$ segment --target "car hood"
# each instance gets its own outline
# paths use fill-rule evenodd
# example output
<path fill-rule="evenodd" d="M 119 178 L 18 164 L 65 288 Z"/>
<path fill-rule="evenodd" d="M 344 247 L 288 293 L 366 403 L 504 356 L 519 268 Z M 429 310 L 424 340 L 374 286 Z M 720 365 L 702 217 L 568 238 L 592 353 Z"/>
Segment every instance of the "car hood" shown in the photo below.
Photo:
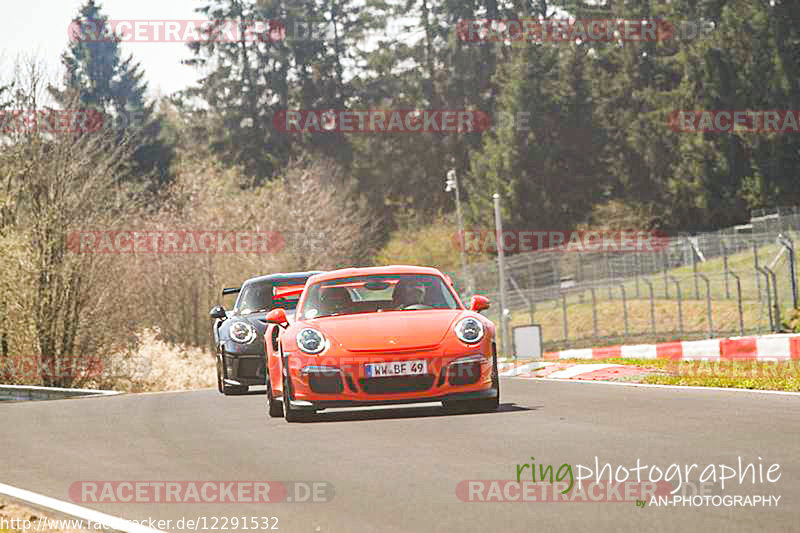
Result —
<path fill-rule="evenodd" d="M 325 317 L 304 322 L 311 327 L 318 329 L 345 350 L 353 352 L 379 352 L 431 348 L 439 346 L 452 328 L 453 323 L 465 312 L 461 309 L 451 310 L 398 311 Z"/>

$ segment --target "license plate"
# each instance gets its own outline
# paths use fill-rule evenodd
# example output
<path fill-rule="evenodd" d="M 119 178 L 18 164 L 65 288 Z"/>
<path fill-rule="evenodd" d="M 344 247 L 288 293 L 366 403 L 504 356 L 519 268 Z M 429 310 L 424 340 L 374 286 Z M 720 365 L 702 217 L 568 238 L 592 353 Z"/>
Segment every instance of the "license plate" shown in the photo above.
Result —
<path fill-rule="evenodd" d="M 365 369 L 367 377 L 381 377 L 427 374 L 427 361 L 423 360 L 415 360 L 409 361 L 382 363 L 365 364 Z"/>

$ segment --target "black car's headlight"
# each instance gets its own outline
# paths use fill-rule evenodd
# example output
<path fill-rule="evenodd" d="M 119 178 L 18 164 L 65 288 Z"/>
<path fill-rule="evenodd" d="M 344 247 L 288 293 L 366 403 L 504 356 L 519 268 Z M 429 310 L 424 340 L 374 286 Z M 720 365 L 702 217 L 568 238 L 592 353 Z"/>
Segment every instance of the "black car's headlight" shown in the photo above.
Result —
<path fill-rule="evenodd" d="M 463 342 L 470 344 L 474 344 L 480 341 L 483 337 L 485 332 L 483 324 L 477 319 L 472 317 L 468 317 L 461 320 L 456 324 L 455 329 L 456 336 Z"/>
<path fill-rule="evenodd" d="M 256 331 L 254 327 L 247 322 L 239 320 L 234 322 L 230 327 L 230 337 L 236 342 L 243 344 L 251 343 L 256 337 Z"/>
<path fill-rule="evenodd" d="M 304 352 L 310 354 L 316 354 L 322 352 L 326 346 L 326 340 L 322 333 L 312 328 L 304 328 L 296 335 L 296 341 L 299 348 Z"/>

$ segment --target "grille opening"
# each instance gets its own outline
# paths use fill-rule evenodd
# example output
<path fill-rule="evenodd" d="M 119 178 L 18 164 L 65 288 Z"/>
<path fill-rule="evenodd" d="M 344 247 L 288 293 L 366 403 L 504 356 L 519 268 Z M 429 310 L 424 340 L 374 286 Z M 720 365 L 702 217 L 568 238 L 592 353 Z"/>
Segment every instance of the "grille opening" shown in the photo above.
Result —
<path fill-rule="evenodd" d="M 352 376 L 348 374 L 347 376 L 347 380 L 348 386 L 352 392 L 358 392 L 358 390 Z"/>
<path fill-rule="evenodd" d="M 448 384 L 455 386 L 473 384 L 479 380 L 481 373 L 481 362 L 475 362 L 473 363 L 453 364 L 448 367 Z"/>
<path fill-rule="evenodd" d="M 424 391 L 431 388 L 435 380 L 435 376 L 431 374 L 425 374 L 421 375 L 401 376 L 370 378 L 363 378 L 359 380 L 360 385 L 362 389 L 369 394 L 383 394 Z"/>
<path fill-rule="evenodd" d="M 312 391 L 316 393 L 327 394 L 341 393 L 343 390 L 343 386 L 341 373 L 337 371 L 330 371 L 326 372 L 311 372 L 308 374 L 309 378 L 309 385 Z"/>

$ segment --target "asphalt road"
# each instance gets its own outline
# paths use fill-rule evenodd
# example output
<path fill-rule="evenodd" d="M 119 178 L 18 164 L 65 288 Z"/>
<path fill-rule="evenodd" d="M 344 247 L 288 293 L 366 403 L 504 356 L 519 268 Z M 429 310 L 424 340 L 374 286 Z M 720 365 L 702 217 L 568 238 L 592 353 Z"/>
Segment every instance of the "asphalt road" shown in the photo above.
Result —
<path fill-rule="evenodd" d="M 323 413 L 316 423 L 290 424 L 266 417 L 263 394 L 226 398 L 211 390 L 0 405 L 0 482 L 68 501 L 70 484 L 83 480 L 174 481 L 231 480 L 324 481 L 332 484 L 336 493 L 328 503 L 218 504 L 115 503 L 85 505 L 93 509 L 134 520 L 212 517 L 278 517 L 279 532 L 348 532 L 681 531 L 800 531 L 800 397 L 721 391 L 620 387 L 591 384 L 504 379 L 502 385 L 501 411 L 489 414 L 447 415 L 438 405 Z M 712 494 L 780 495 L 778 507 L 657 507 L 626 502 L 462 502 L 456 495 L 456 486 L 462 480 L 510 480 L 516 477 L 516 466 L 534 456 L 537 464 L 594 466 L 595 462 L 632 467 L 637 463 L 660 466 L 723 464 L 736 467 L 740 455 L 745 463 L 780 464 L 780 479 L 774 483 L 736 483 Z"/>

